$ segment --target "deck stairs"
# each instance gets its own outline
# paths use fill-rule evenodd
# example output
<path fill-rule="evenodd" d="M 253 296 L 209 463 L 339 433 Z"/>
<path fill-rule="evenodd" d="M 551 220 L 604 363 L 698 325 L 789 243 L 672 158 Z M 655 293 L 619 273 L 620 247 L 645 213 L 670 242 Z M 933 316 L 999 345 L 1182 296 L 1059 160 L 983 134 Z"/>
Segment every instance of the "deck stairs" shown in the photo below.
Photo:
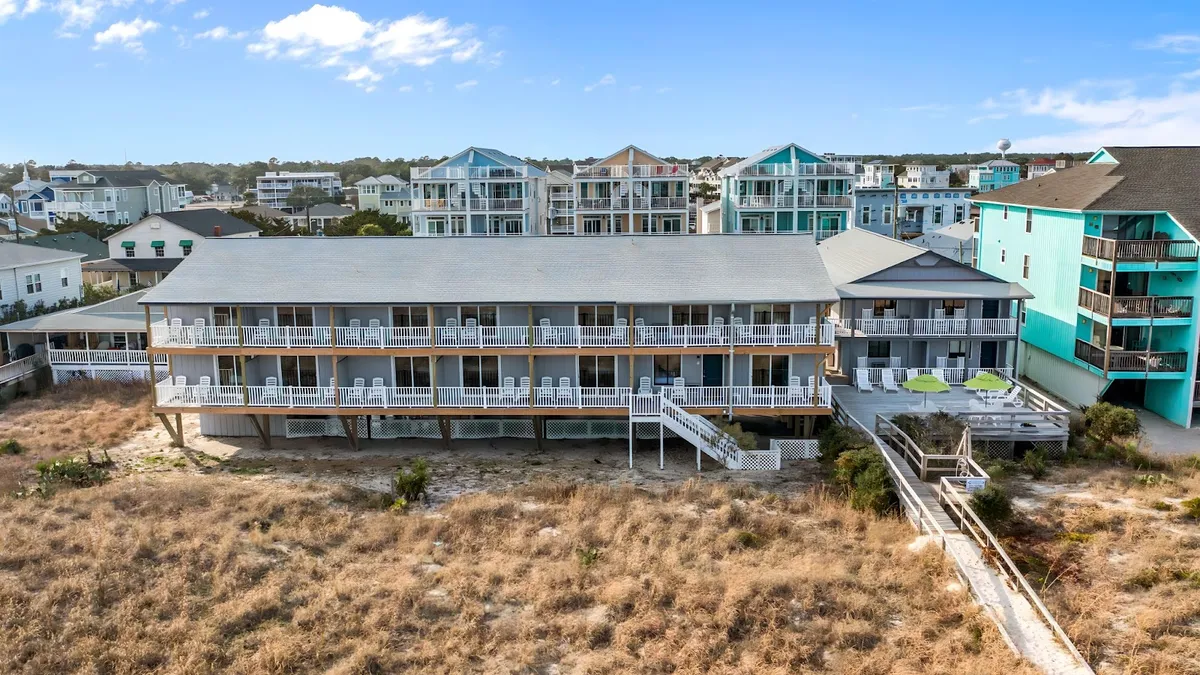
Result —
<path fill-rule="evenodd" d="M 778 447 L 771 450 L 743 450 L 733 437 L 702 416 L 693 414 L 674 404 L 663 394 L 640 394 L 632 397 L 630 408 L 630 423 L 658 423 L 694 446 L 702 453 L 717 461 L 729 470 L 776 470 L 780 468 L 781 454 Z"/>

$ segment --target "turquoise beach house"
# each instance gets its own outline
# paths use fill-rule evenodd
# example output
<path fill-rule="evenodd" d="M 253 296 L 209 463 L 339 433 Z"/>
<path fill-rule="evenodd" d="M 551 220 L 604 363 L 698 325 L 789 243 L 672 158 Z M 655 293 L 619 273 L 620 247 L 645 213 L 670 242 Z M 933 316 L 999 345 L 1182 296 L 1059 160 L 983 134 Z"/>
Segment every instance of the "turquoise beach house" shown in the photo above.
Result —
<path fill-rule="evenodd" d="M 788 144 L 768 148 L 720 171 L 722 226 L 722 233 L 790 233 L 813 234 L 818 241 L 847 229 L 853 205 L 852 189 L 855 179 L 855 164 L 850 162 L 832 162 L 795 144 Z"/>
<path fill-rule="evenodd" d="M 1197 258 L 1200 236 L 1200 147 L 1103 147 L 1086 163 L 973 197 L 979 208 L 979 270 L 1023 285 L 1036 296 L 1027 302 L 1022 316 L 1020 369 L 1024 374 L 1074 404 L 1089 404 L 1099 399 L 1141 406 L 1180 426 L 1191 426 L 1200 393 L 1196 364 L 1198 335 L 1195 307 L 1200 290 Z"/>

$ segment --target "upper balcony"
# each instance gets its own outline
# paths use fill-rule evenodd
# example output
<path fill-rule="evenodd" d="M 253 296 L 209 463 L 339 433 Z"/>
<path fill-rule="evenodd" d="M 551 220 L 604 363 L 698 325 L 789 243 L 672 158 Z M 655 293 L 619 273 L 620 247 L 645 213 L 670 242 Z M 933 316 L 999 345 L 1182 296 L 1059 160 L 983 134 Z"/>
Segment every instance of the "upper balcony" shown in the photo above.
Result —
<path fill-rule="evenodd" d="M 897 338 L 916 337 L 920 338 L 931 337 L 957 338 L 964 337 L 989 338 L 1015 338 L 1018 330 L 1018 323 L 1016 317 L 1002 318 L 967 318 L 963 317 L 937 318 L 872 317 L 857 319 L 852 326 L 849 320 L 838 322 L 838 335 L 842 337 Z"/>
<path fill-rule="evenodd" d="M 557 326 L 544 322 L 534 326 L 531 334 L 529 326 L 481 326 L 473 324 L 459 326 L 453 319 L 439 327 L 386 327 L 373 320 L 366 327 L 360 324 L 330 328 L 326 326 L 273 326 L 265 318 L 260 325 L 242 327 L 240 334 L 237 326 L 211 326 L 199 321 L 193 325 L 183 325 L 180 320 L 160 321 L 151 325 L 151 346 L 172 348 L 225 347 L 305 349 L 312 348 L 392 349 L 433 348 L 457 349 L 666 347 L 675 348 L 712 347 L 747 346 L 777 347 L 806 346 L 832 346 L 834 342 L 834 324 L 826 322 L 819 327 L 816 323 L 796 324 L 756 324 L 668 326 L 637 323 L 631 328 L 623 318 L 614 326 Z"/>
<path fill-rule="evenodd" d="M 851 208 L 853 204 L 852 197 L 842 195 L 782 194 L 772 195 L 736 195 L 733 202 L 737 208 L 754 209 L 828 208 Z"/>
<path fill-rule="evenodd" d="M 1193 298 L 1184 296 L 1109 296 L 1085 287 L 1079 287 L 1078 306 L 1083 309 L 1115 320 L 1156 319 L 1187 319 L 1192 316 L 1193 306 Z"/>
<path fill-rule="evenodd" d="M 689 170 L 687 164 L 645 164 L 641 165 L 575 165 L 573 172 L 574 178 L 663 178 L 686 179 L 689 175 Z"/>
<path fill-rule="evenodd" d="M 774 163 L 754 164 L 742 167 L 733 174 L 738 177 L 780 177 L 803 176 L 834 176 L 850 178 L 855 178 L 855 164 L 846 162 L 833 162 L 831 163 Z"/>
<path fill-rule="evenodd" d="M 500 180 L 529 178 L 528 166 L 475 166 L 469 167 L 455 166 L 447 167 L 412 167 L 411 176 L 412 181 L 427 180 Z"/>
<path fill-rule="evenodd" d="M 1154 262 L 1196 262 L 1200 248 L 1196 242 L 1189 240 L 1154 239 L 1142 240 L 1119 240 L 1085 235 L 1082 244 L 1082 256 L 1118 263 L 1125 262 L 1139 263 Z"/>
<path fill-rule="evenodd" d="M 114 202 L 99 201 L 54 201 L 47 204 L 48 210 L 61 214 L 66 213 L 78 213 L 101 212 L 112 211 L 116 210 L 116 206 Z"/>

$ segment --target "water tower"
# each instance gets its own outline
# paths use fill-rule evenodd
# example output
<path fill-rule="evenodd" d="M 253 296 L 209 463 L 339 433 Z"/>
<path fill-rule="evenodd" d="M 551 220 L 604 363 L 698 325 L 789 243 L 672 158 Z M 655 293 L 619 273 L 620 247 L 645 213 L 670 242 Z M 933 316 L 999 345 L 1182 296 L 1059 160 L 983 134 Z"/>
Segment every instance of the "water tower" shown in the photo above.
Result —
<path fill-rule="evenodd" d="M 1003 138 L 998 141 L 996 145 L 997 149 L 1001 152 L 1002 157 L 1005 157 L 1005 153 L 1010 149 L 1012 145 L 1009 139 Z"/>

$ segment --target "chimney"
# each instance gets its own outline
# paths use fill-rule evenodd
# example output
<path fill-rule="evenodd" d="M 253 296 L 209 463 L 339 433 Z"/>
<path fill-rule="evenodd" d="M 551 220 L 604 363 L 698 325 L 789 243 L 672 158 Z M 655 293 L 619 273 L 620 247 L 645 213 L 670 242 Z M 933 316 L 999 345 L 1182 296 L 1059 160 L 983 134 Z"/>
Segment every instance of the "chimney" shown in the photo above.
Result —
<path fill-rule="evenodd" d="M 221 226 L 219 225 L 214 225 L 213 228 L 213 237 L 221 237 Z"/>

